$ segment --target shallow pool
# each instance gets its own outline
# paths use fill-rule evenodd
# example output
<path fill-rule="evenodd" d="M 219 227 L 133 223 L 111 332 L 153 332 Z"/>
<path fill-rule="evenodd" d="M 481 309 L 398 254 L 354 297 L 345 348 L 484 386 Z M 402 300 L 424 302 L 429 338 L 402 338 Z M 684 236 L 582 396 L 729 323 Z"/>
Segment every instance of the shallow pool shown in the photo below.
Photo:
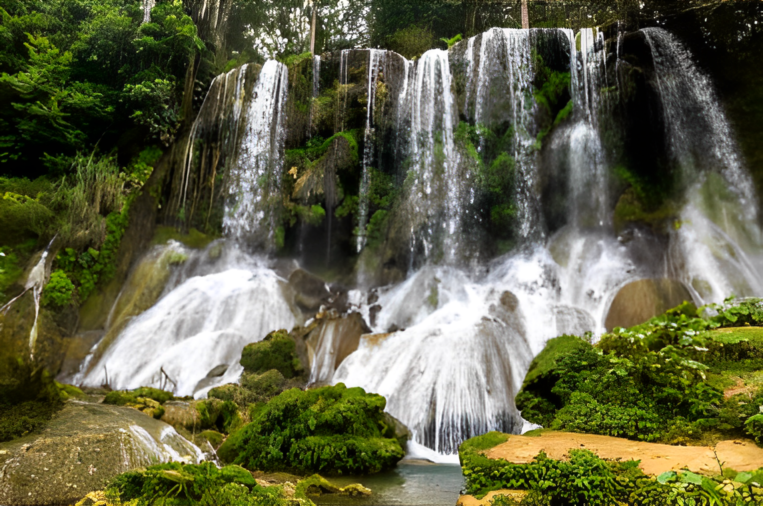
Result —
<path fill-rule="evenodd" d="M 351 483 L 360 483 L 373 491 L 372 496 L 365 498 L 355 498 L 327 495 L 311 498 L 317 505 L 400 506 L 455 506 L 464 484 L 460 466 L 419 462 L 403 461 L 392 471 L 364 477 L 334 477 L 330 480 L 341 487 Z"/>

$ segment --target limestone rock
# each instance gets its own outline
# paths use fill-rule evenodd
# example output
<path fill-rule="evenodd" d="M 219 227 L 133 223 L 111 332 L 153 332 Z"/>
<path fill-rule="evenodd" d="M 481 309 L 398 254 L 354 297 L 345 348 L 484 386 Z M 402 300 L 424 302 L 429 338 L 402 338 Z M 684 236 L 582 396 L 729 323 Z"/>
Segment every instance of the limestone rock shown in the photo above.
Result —
<path fill-rule="evenodd" d="M 361 335 L 369 333 L 370 330 L 360 314 L 354 313 L 341 317 L 327 313 L 319 321 L 318 325 L 309 335 L 306 341 L 311 372 L 310 383 L 326 383 L 330 381 L 334 372 L 344 359 L 358 348 Z"/>
<path fill-rule="evenodd" d="M 172 427 L 128 407 L 70 401 L 53 419 L 42 432 L 5 443 L 0 444 L 0 504 L 27 505 L 52 504 L 74 504 L 90 491 L 103 489 L 112 478 L 128 470 L 171 461 L 198 462 L 204 458 L 199 448 L 180 436 Z"/>
<path fill-rule="evenodd" d="M 308 310 L 316 310 L 323 304 L 328 303 L 331 296 L 331 292 L 327 284 L 320 278 L 302 269 L 296 269 L 289 277 L 288 281 L 295 294 L 295 302 L 301 307 Z"/>
<path fill-rule="evenodd" d="M 615 297 L 609 309 L 605 322 L 606 329 L 610 331 L 617 327 L 629 327 L 643 323 L 653 317 L 661 314 L 685 301 L 692 301 L 692 296 L 684 285 L 680 281 L 672 279 L 642 279 L 628 284 L 621 288 Z"/>

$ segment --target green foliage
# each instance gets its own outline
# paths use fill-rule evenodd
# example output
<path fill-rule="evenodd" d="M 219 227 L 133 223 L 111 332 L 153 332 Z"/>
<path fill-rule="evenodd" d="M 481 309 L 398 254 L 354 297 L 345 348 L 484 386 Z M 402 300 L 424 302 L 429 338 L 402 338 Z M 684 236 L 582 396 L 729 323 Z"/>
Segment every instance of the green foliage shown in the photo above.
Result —
<path fill-rule="evenodd" d="M 387 48 L 398 53 L 409 59 L 417 58 L 434 46 L 436 40 L 432 30 L 413 25 L 398 30 L 387 40 Z"/>
<path fill-rule="evenodd" d="M 450 39 L 444 38 L 439 39 L 447 45 L 447 49 L 451 49 L 454 45 L 463 40 L 463 38 L 461 34 L 457 34 L 457 35 Z"/>
<path fill-rule="evenodd" d="M 246 372 L 260 374 L 272 370 L 277 370 L 286 378 L 293 378 L 302 373 L 302 365 L 296 353 L 296 346 L 294 340 L 286 330 L 270 332 L 262 341 L 248 345 L 244 348 L 240 362 Z"/>
<path fill-rule="evenodd" d="M 79 151 L 90 150 L 97 144 L 108 152 L 118 144 L 119 138 L 127 129 L 134 128 L 147 137 L 156 136 L 167 142 L 173 136 L 179 117 L 179 106 L 186 69 L 193 55 L 204 48 L 192 20 L 185 12 L 181 1 L 159 2 L 152 11 L 150 23 L 142 23 L 143 13 L 139 3 L 116 0 L 70 2 L 66 0 L 24 0 L 2 10 L 5 44 L 0 56 L 0 162 L 6 164 L 6 169 L 18 174 L 69 173 L 70 160 Z"/>
<path fill-rule="evenodd" d="M 749 436 L 753 438 L 758 444 L 758 445 L 763 446 L 763 414 L 757 414 L 747 419 L 745 423 L 745 430 Z"/>
<path fill-rule="evenodd" d="M 75 288 L 73 284 L 62 270 L 59 269 L 52 272 L 49 283 L 44 288 L 42 301 L 44 305 L 51 307 L 58 308 L 64 307 L 70 304 Z"/>
<path fill-rule="evenodd" d="M 740 327 L 745 325 L 760 326 L 763 322 L 763 299 L 755 298 L 744 299 L 737 301 L 734 296 L 725 300 L 723 304 L 714 304 L 707 306 L 708 310 L 717 314 L 710 319 L 720 327 Z"/>
<path fill-rule="evenodd" d="M 136 501 L 139 506 L 159 504 L 169 506 L 217 506 L 221 505 L 240 506 L 278 506 L 287 504 L 281 487 L 261 487 L 249 472 L 238 466 L 228 466 L 221 468 L 210 462 L 205 462 L 197 465 L 185 465 L 178 463 L 171 463 L 152 466 L 145 469 L 130 471 L 116 477 L 107 488 L 106 494 L 112 502 L 121 501 Z"/>
<path fill-rule="evenodd" d="M 721 385 L 707 376 L 711 366 L 716 375 L 723 374 L 722 366 L 737 359 L 756 361 L 763 358 L 763 340 L 754 339 L 755 332 L 744 333 L 746 326 L 730 332 L 711 330 L 721 324 L 743 323 L 755 313 L 755 301 L 738 308 L 714 308 L 716 315 L 706 320 L 696 315 L 708 312 L 711 308 L 697 309 L 687 302 L 641 325 L 628 329 L 619 328 L 603 336 L 595 347 L 576 338 L 567 336 L 550 341 L 547 347 L 534 361 L 516 401 L 526 419 L 553 429 L 608 435 L 640 440 L 684 443 L 714 432 L 732 437 L 743 437 L 745 421 L 757 413 L 758 400 L 742 402 L 735 398 L 724 399 Z"/>
<path fill-rule="evenodd" d="M 486 449 L 484 444 L 473 446 L 470 440 L 461 445 L 459 452 L 468 493 L 481 497 L 490 491 L 502 489 L 525 490 L 530 492 L 519 504 L 528 506 L 567 505 L 609 506 L 617 504 L 637 506 L 654 506 L 671 504 L 694 505 L 720 505 L 755 504 L 763 498 L 760 493 L 759 482 L 754 481 L 759 474 L 731 472 L 732 476 L 705 477 L 686 471 L 664 473 L 656 478 L 645 475 L 639 468 L 637 461 L 604 461 L 588 450 L 570 450 L 568 462 L 549 459 L 543 451 L 529 464 L 515 464 L 499 459 L 489 459 L 479 452 Z M 505 501 L 497 501 L 492 504 L 513 504 Z M 737 483 L 730 486 L 733 480 Z"/>
<path fill-rule="evenodd" d="M 226 400 L 222 401 L 214 397 L 204 401 L 200 401 L 195 404 L 195 408 L 199 415 L 200 425 L 202 429 L 215 429 L 227 434 L 236 430 L 241 427 L 242 421 L 237 404 L 230 400 Z"/>
<path fill-rule="evenodd" d="M 58 387 L 61 399 L 65 401 L 71 399 L 85 400 L 87 397 L 81 389 L 72 385 L 67 384 L 63 384 L 56 382 L 56 386 Z"/>
<path fill-rule="evenodd" d="M 0 352 L 0 442 L 8 441 L 38 430 L 44 426 L 47 422 L 62 406 L 62 396 L 56 383 L 48 372 L 24 359 L 5 356 Z"/>
<path fill-rule="evenodd" d="M 284 392 L 253 412 L 253 421 L 228 438 L 218 453 L 222 459 L 240 464 L 250 469 L 269 471 L 283 470 L 303 473 L 314 472 L 345 474 L 375 473 L 392 467 L 405 455 L 394 435 L 394 428 L 386 425 L 383 412 L 386 402 L 380 395 L 367 394 L 360 388 L 347 389 L 343 384 L 304 391 L 295 388 Z"/>

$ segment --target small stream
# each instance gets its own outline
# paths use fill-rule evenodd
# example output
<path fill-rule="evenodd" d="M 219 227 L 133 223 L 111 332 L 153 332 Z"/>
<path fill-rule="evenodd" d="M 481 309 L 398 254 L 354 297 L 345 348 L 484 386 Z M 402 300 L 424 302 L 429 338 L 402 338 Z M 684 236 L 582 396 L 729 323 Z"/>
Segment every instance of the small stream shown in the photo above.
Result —
<path fill-rule="evenodd" d="M 454 506 L 459 498 L 460 492 L 464 486 L 464 482 L 460 466 L 453 464 L 435 464 L 419 461 L 402 461 L 393 471 L 362 477 L 332 477 L 331 481 L 337 485 L 342 486 L 358 482 L 372 490 L 373 494 L 369 497 L 363 498 L 328 495 L 310 498 L 318 505 L 386 506 Z"/>

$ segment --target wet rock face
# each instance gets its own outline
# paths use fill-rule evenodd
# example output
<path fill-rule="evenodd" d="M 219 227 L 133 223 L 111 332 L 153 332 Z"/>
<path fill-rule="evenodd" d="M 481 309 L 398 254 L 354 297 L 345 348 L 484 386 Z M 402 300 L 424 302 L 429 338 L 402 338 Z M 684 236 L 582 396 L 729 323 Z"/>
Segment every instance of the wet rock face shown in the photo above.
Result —
<path fill-rule="evenodd" d="M 201 451 L 179 435 L 172 427 L 128 407 L 112 406 L 70 401 L 41 433 L 0 444 L 0 504 L 29 505 L 73 504 L 89 491 L 102 489 L 115 476 L 129 470 L 163 462 L 182 461 L 197 463 L 203 459 Z"/>
<path fill-rule="evenodd" d="M 643 279 L 625 285 L 616 295 L 611 305 L 605 321 L 605 326 L 608 331 L 612 331 L 616 327 L 626 328 L 643 323 L 653 317 L 661 314 L 685 301 L 692 301 L 692 296 L 684 285 L 679 280 L 665 279 Z"/>
<path fill-rule="evenodd" d="M 371 332 L 360 314 L 353 313 L 340 317 L 324 313 L 319 324 L 309 335 L 306 340 L 311 371 L 309 384 L 325 384 L 330 382 L 337 367 L 343 362 L 345 358 L 358 349 L 361 336 Z"/>

